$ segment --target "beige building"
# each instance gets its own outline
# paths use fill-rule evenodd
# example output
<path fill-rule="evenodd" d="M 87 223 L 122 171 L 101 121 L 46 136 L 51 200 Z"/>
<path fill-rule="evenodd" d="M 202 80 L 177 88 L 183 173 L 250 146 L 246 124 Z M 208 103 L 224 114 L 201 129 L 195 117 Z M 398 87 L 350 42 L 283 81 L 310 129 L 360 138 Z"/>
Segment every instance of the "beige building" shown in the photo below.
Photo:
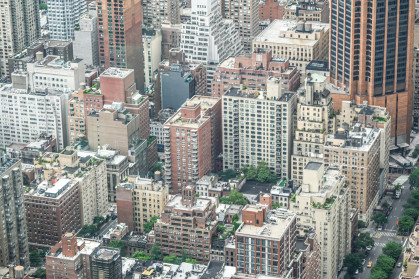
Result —
<path fill-rule="evenodd" d="M 405 268 L 402 269 L 399 278 L 412 279 L 417 279 L 419 270 L 419 262 L 417 256 L 419 253 L 419 242 L 417 241 L 419 238 L 419 225 L 415 225 L 415 226 L 410 235 L 407 239 L 408 239 L 406 246 L 403 253 L 403 260 L 402 262 L 407 264 Z"/>
<path fill-rule="evenodd" d="M 252 46 L 252 51 L 255 51 L 261 48 L 272 50 L 272 55 L 275 57 L 282 57 L 290 60 L 290 65 L 297 66 L 303 72 L 305 72 L 305 68 L 310 61 L 315 60 L 327 60 L 328 56 L 329 36 L 329 25 L 324 23 L 299 22 L 287 20 L 275 20 L 257 36 L 253 39 Z"/>
<path fill-rule="evenodd" d="M 163 209 L 169 199 L 169 188 L 163 185 L 163 181 L 157 181 L 150 179 L 142 178 L 134 176 L 128 176 L 128 182 L 120 184 L 116 190 L 117 214 L 119 223 L 125 223 L 128 227 L 129 231 L 134 231 L 138 233 L 144 233 L 144 223 L 151 221 L 151 217 L 159 216 L 163 211 Z"/>
<path fill-rule="evenodd" d="M 325 166 L 339 165 L 342 169 L 343 175 L 347 177 L 348 184 L 352 193 L 351 198 L 352 206 L 358 208 L 361 220 L 368 222 L 372 216 L 373 210 L 377 204 L 379 199 L 380 169 L 380 149 L 381 131 L 377 128 L 364 128 L 360 123 L 356 123 L 349 131 L 340 127 L 334 135 L 328 135 L 324 148 L 324 153 L 323 157 Z"/>
<path fill-rule="evenodd" d="M 223 104 L 222 112 L 223 118 L 223 143 L 224 169 L 239 169 L 246 165 L 251 165 L 256 166 L 258 162 L 264 161 L 274 174 L 288 179 L 290 174 L 290 160 L 291 156 L 293 117 L 297 104 L 297 96 L 293 93 L 282 93 L 281 78 L 269 78 L 267 81 L 267 92 L 263 92 L 247 90 L 240 90 L 237 88 L 232 88 L 222 96 Z"/>
<path fill-rule="evenodd" d="M 329 21 L 329 4 L 327 0 L 317 1 L 312 1 L 301 0 L 297 1 L 291 1 L 285 6 L 284 11 L 284 19 L 288 19 L 292 20 L 317 22 L 328 23 Z"/>
<path fill-rule="evenodd" d="M 333 110 L 333 104 L 329 91 L 325 88 L 326 82 L 326 77 L 318 74 L 308 74 L 303 87 L 304 95 L 299 97 L 299 102 L 297 106 L 297 122 L 293 147 L 293 154 L 291 157 L 291 177 L 296 185 L 301 185 L 303 178 L 303 171 L 306 165 L 310 161 L 323 162 L 323 147 L 326 138 L 329 133 L 334 133 L 336 125 Z"/>
<path fill-rule="evenodd" d="M 337 127 L 343 127 L 347 125 L 352 126 L 357 122 L 361 123 L 363 127 L 374 128 L 378 128 L 381 130 L 380 137 L 380 185 L 379 196 L 381 197 L 388 183 L 389 162 L 391 142 L 391 116 L 385 107 L 367 105 L 367 101 L 360 105 L 347 101 L 342 101 L 342 110 L 336 117 Z"/>
<path fill-rule="evenodd" d="M 333 279 L 338 278 L 338 272 L 342 266 L 344 257 L 346 254 L 351 252 L 350 247 L 351 234 L 350 213 L 350 189 L 341 170 L 335 167 L 324 168 L 323 164 L 319 162 L 310 162 L 305 166 L 302 185 L 297 191 L 294 197 L 291 198 L 290 209 L 298 212 L 297 217 L 297 228 L 302 229 L 315 230 L 320 247 L 321 262 L 320 265 L 322 279 Z"/>
<path fill-rule="evenodd" d="M 143 25 L 157 29 L 161 28 L 162 24 L 180 24 L 180 12 L 179 1 L 173 0 L 146 0 L 142 2 L 143 18 Z"/>
<path fill-rule="evenodd" d="M 144 72 L 144 80 L 146 88 L 153 84 L 154 80 L 154 76 L 157 74 L 160 62 L 162 61 L 161 57 L 162 51 L 162 37 L 160 29 L 143 29 L 142 35 L 143 47 Z"/>

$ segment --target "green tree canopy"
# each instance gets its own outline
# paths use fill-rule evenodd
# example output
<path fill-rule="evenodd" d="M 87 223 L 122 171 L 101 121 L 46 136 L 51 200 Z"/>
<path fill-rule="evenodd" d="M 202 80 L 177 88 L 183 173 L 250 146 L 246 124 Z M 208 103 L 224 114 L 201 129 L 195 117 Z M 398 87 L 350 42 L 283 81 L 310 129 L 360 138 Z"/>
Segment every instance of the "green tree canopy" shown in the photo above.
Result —
<path fill-rule="evenodd" d="M 144 223 L 144 233 L 148 233 L 152 230 L 154 229 L 154 225 L 157 221 L 160 218 L 157 216 L 153 216 L 149 222 Z"/>
<path fill-rule="evenodd" d="M 392 258 L 393 258 L 396 262 L 399 257 L 402 251 L 402 245 L 399 243 L 392 241 L 388 242 L 387 243 L 382 249 L 383 253 L 388 256 Z"/>
<path fill-rule="evenodd" d="M 366 247 L 375 245 L 374 244 L 374 240 L 371 237 L 369 233 L 360 233 L 360 234 L 357 240 L 354 245 L 357 250 L 362 249 L 366 249 Z"/>
<path fill-rule="evenodd" d="M 47 4 L 43 3 L 41 4 L 40 5 L 40 10 L 47 10 Z"/>
<path fill-rule="evenodd" d="M 197 260 L 188 258 L 187 257 L 185 262 L 188 263 L 193 264 L 197 264 Z"/>
<path fill-rule="evenodd" d="M 35 250 L 34 250 L 30 252 L 29 257 L 31 266 L 38 266 L 42 261 L 42 259 L 39 252 Z"/>
<path fill-rule="evenodd" d="M 384 224 L 387 222 L 387 219 L 385 215 L 381 213 L 379 213 L 375 215 L 372 218 L 372 219 L 375 223 L 383 225 Z"/>
<path fill-rule="evenodd" d="M 152 248 L 150 252 L 151 252 L 152 259 L 155 260 L 161 260 L 162 257 L 160 245 L 159 244 L 155 244 Z"/>
<path fill-rule="evenodd" d="M 415 223 L 414 219 L 411 217 L 407 215 L 403 215 L 399 218 L 398 223 L 399 231 L 400 231 L 404 233 L 409 233 L 410 231 L 413 227 Z"/>
<path fill-rule="evenodd" d="M 231 179 L 235 178 L 237 174 L 236 173 L 233 169 L 226 169 L 225 171 L 221 171 L 217 173 L 220 179 L 224 181 L 229 181 L 227 180 Z"/>
<path fill-rule="evenodd" d="M 176 255 L 172 254 L 171 255 L 164 257 L 163 260 L 164 263 L 177 264 L 177 265 L 181 264 L 182 260 L 182 259 L 177 257 Z"/>
<path fill-rule="evenodd" d="M 95 216 L 93 220 L 94 225 L 95 224 L 99 224 L 105 221 L 105 218 L 102 216 Z"/>
<path fill-rule="evenodd" d="M 251 166 L 244 166 L 241 170 L 249 181 L 256 181 L 264 183 L 273 183 L 277 181 L 277 176 L 273 173 L 271 171 L 266 162 L 262 161 L 258 162 L 257 167 Z"/>
<path fill-rule="evenodd" d="M 419 187 L 419 168 L 414 168 L 409 177 L 409 181 L 410 187 L 417 188 Z"/>
<path fill-rule="evenodd" d="M 89 234 L 91 235 L 97 232 L 98 229 L 96 225 L 92 224 L 94 225 L 84 225 L 81 230 L 79 234 L 82 236 Z"/>
<path fill-rule="evenodd" d="M 143 251 L 139 251 L 135 252 L 132 256 L 131 254 L 131 258 L 139 259 L 144 260 L 152 260 L 152 257 Z"/>
<path fill-rule="evenodd" d="M 243 194 L 234 189 L 232 189 L 229 196 L 224 196 L 220 198 L 220 203 L 225 204 L 231 204 L 244 205 L 248 204 L 248 202 L 246 198 L 245 198 Z"/>
<path fill-rule="evenodd" d="M 150 168 L 149 173 L 149 177 L 153 178 L 154 180 L 155 176 L 155 172 L 157 171 L 160 171 L 160 173 L 163 169 L 163 163 L 161 162 L 157 162 Z"/>
<path fill-rule="evenodd" d="M 366 228 L 367 226 L 365 222 L 361 220 L 358 220 L 358 228 L 361 229 L 362 228 Z"/>
<path fill-rule="evenodd" d="M 377 269 L 379 270 L 373 268 L 373 271 L 375 272 L 371 272 L 371 275 L 367 278 L 370 279 L 384 279 L 388 278 L 388 276 L 385 271 L 381 270 Z"/>
<path fill-rule="evenodd" d="M 394 259 L 386 255 L 382 254 L 377 259 L 375 266 L 372 268 L 371 273 L 377 272 L 377 270 L 381 270 L 384 271 L 387 275 L 386 279 L 393 271 L 395 261 Z"/>
<path fill-rule="evenodd" d="M 32 277 L 41 279 L 46 279 L 46 269 L 44 268 L 38 268 L 32 275 Z"/>
<path fill-rule="evenodd" d="M 418 218 L 419 214 L 419 210 L 414 208 L 407 208 L 403 211 L 403 215 L 409 216 L 414 220 L 416 220 Z"/>
<path fill-rule="evenodd" d="M 364 257 L 360 254 L 348 254 L 344 256 L 343 266 L 347 267 L 347 271 L 351 278 L 354 274 L 355 274 L 356 270 L 362 271 L 362 260 Z"/>

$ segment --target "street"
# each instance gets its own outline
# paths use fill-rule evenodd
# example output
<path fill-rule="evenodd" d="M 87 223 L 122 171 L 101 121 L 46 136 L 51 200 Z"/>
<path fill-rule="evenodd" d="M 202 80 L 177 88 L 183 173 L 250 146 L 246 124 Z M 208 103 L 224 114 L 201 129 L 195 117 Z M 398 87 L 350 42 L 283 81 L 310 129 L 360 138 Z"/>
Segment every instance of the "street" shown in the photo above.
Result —
<path fill-rule="evenodd" d="M 369 277 L 371 272 L 371 268 L 367 268 L 368 261 L 372 261 L 374 266 L 377 259 L 382 253 L 382 247 L 384 247 L 387 242 L 391 241 L 400 242 L 403 246 L 403 237 L 405 240 L 406 237 L 397 236 L 397 227 L 396 223 L 398 219 L 402 214 L 403 210 L 403 205 L 410 195 L 411 191 L 407 180 L 403 185 L 405 186 L 403 190 L 400 198 L 393 200 L 393 208 L 390 215 L 388 217 L 388 221 L 383 227 L 383 231 L 376 231 L 376 225 L 371 221 L 368 228 L 359 230 L 362 232 L 368 232 L 372 234 L 375 242 L 375 245 L 366 258 L 363 272 L 355 276 L 355 278 L 364 279 Z M 395 268 L 392 275 L 391 274 L 390 279 L 394 279 L 397 278 L 401 271 L 401 268 Z M 401 262 L 402 255 L 399 260 Z"/>
<path fill-rule="evenodd" d="M 108 232 L 111 228 L 115 228 L 117 224 L 117 219 L 112 220 L 111 218 L 110 220 L 101 227 L 95 234 L 101 238 L 102 238 L 104 234 Z"/>

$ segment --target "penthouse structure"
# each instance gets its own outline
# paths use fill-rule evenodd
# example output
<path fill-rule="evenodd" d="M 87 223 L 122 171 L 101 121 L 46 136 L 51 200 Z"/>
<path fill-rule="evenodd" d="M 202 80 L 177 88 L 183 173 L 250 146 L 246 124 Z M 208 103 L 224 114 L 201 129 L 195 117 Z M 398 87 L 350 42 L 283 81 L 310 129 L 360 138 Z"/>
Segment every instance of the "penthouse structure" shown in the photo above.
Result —
<path fill-rule="evenodd" d="M 0 240 L 0 266 L 5 267 L 11 264 L 16 265 L 24 266 L 25 268 L 29 267 L 29 254 L 27 228 L 25 216 L 25 208 L 23 198 L 24 190 L 21 169 L 21 161 L 8 159 L 0 150 L 0 185 L 2 189 L 0 197 L 0 228 L 2 232 L 2 236 Z"/>
<path fill-rule="evenodd" d="M 204 175 L 215 169 L 216 159 L 221 151 L 221 101 L 219 98 L 202 96 L 194 96 L 191 100 L 187 101 L 172 117 L 168 119 L 164 125 L 165 133 L 165 141 L 164 145 L 166 158 L 165 163 L 165 176 L 166 182 L 172 193 L 178 193 L 181 186 L 185 186 L 194 183 Z"/>
<path fill-rule="evenodd" d="M 163 209 L 169 198 L 169 190 L 167 186 L 163 186 L 162 181 L 155 181 L 151 179 L 142 178 L 133 176 L 128 176 L 128 182 L 120 184 L 116 189 L 116 197 L 118 221 L 120 223 L 125 223 L 128 227 L 128 231 L 134 231 L 138 233 L 144 233 L 144 224 L 151 221 L 152 217 L 159 216 L 163 211 Z"/>
<path fill-rule="evenodd" d="M 297 106 L 297 126 L 295 130 L 295 135 L 293 147 L 293 154 L 291 158 L 292 179 L 296 185 L 301 185 L 303 178 L 303 171 L 306 165 L 310 161 L 323 162 L 323 146 L 325 143 L 327 135 L 336 132 L 336 121 L 330 91 L 326 89 L 326 77 L 315 73 L 313 74 L 307 74 L 304 85 L 301 89 L 304 95 L 300 95 L 300 101 Z"/>
<path fill-rule="evenodd" d="M 0 102 L 2 106 L 0 113 L 0 120 L 2 124 L 0 128 L 0 147 L 4 147 L 14 142 L 19 143 L 29 143 L 40 136 L 41 134 L 52 135 L 56 138 L 58 147 L 62 149 L 68 144 L 67 139 L 67 124 L 66 113 L 67 115 L 66 103 L 68 99 L 68 93 L 60 90 L 37 90 L 30 92 L 24 89 L 16 89 L 9 85 L 5 85 L 0 90 Z"/>
<path fill-rule="evenodd" d="M 290 91 L 296 91 L 300 84 L 300 73 L 297 67 L 293 66 L 290 66 L 289 60 L 285 59 L 272 57 L 272 51 L 257 50 L 250 54 L 246 54 L 235 57 L 231 57 L 219 64 L 213 78 L 211 85 L 211 95 L 219 97 L 223 95 L 226 91 L 232 87 L 246 87 L 253 90 L 261 90 L 266 91 L 267 87 L 267 79 L 270 77 L 280 77 L 283 89 Z"/>
<path fill-rule="evenodd" d="M 211 241 L 212 235 L 216 232 L 217 224 L 215 211 L 218 202 L 216 198 L 200 198 L 195 196 L 195 186 L 186 186 L 182 188 L 182 194 L 173 196 L 166 205 L 160 219 L 155 223 L 154 230 L 154 239 L 155 243 L 159 243 L 161 250 L 164 255 L 174 254 L 180 257 L 184 252 L 191 258 L 196 260 L 201 263 L 206 263 L 210 261 L 211 257 Z"/>
<path fill-rule="evenodd" d="M 20 152 L 20 156 L 23 164 L 34 164 L 34 160 L 41 157 L 47 152 L 56 152 L 58 151 L 56 138 L 52 136 L 48 136 L 44 134 L 41 134 L 40 137 L 26 145 Z"/>
<path fill-rule="evenodd" d="M 223 142 L 224 170 L 229 169 L 239 169 L 246 165 L 251 165 L 256 166 L 258 162 L 264 161 L 275 175 L 288 179 L 290 174 L 290 161 L 292 141 L 292 121 L 297 103 L 297 96 L 293 93 L 284 93 L 279 78 L 269 78 L 266 92 L 240 90 L 237 88 L 232 88 L 222 96 L 223 134 Z"/>
<path fill-rule="evenodd" d="M 252 46 L 252 50 L 263 49 L 271 50 L 274 57 L 282 57 L 290 60 L 290 65 L 298 67 L 301 72 L 305 73 L 305 68 L 310 61 L 315 60 L 327 60 L 328 55 L 329 33 L 329 25 L 321 23 L 302 22 L 298 22 L 287 20 L 275 20 L 257 36 L 253 39 Z"/>
<path fill-rule="evenodd" d="M 53 246 L 60 241 L 63 235 L 67 232 L 71 232 L 76 233 L 81 227 L 81 219 L 79 197 L 79 191 L 78 182 L 67 178 L 61 178 L 57 180 L 43 181 L 24 195 L 24 201 L 26 209 L 26 216 L 28 231 L 28 240 L 30 245 L 42 247 L 49 247 Z"/>
<path fill-rule="evenodd" d="M 284 19 L 291 20 L 301 21 L 316 22 L 329 23 L 329 5 L 328 0 L 314 1 L 302 0 L 298 0 L 300 1 L 291 2 L 286 5 L 284 11 Z"/>
<path fill-rule="evenodd" d="M 328 135 L 326 141 L 324 148 L 324 156 L 323 156 L 325 167 L 336 165 L 341 166 L 343 175 L 347 177 L 347 181 L 352 193 L 351 198 L 352 206 L 359 209 L 360 219 L 368 222 L 372 216 L 374 207 L 377 205 L 379 197 L 380 171 L 380 149 L 381 131 L 376 128 L 364 128 L 359 122 L 349 130 L 346 130 L 340 127 L 334 135 Z"/>
<path fill-rule="evenodd" d="M 328 279 L 337 278 L 338 272 L 342 267 L 344 256 L 351 251 L 350 249 L 351 238 L 350 207 L 351 197 L 350 195 L 351 187 L 347 185 L 345 177 L 340 169 L 333 167 L 325 168 L 321 162 L 310 162 L 305 166 L 302 185 L 291 200 L 289 209 L 298 212 L 298 222 L 297 227 L 299 231 L 310 230 L 315 230 L 320 248 L 320 278 L 324 278 Z"/>
<path fill-rule="evenodd" d="M 99 242 L 87 239 L 77 238 L 75 234 L 71 233 L 67 233 L 61 237 L 61 241 L 59 242 L 50 249 L 46 256 L 46 262 L 45 266 L 47 278 L 61 277 L 65 277 L 73 279 L 80 278 L 92 278 L 92 258 L 95 252 L 100 246 Z"/>

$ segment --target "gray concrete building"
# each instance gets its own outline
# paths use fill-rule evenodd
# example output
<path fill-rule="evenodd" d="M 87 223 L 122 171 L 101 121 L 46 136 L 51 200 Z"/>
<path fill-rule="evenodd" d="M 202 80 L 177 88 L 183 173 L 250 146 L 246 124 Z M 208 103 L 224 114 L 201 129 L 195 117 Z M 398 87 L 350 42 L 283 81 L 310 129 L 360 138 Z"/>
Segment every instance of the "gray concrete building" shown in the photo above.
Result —
<path fill-rule="evenodd" d="M 82 15 L 78 24 L 75 29 L 74 34 L 73 46 L 75 57 L 82 59 L 85 65 L 90 65 L 99 66 L 98 39 L 97 17 L 96 12 L 90 12 L 90 13 Z"/>
<path fill-rule="evenodd" d="M 195 87 L 194 76 L 189 72 L 184 70 L 181 65 L 177 64 L 172 64 L 170 70 L 161 74 L 160 78 L 161 80 L 162 109 L 170 107 L 174 109 L 174 110 L 178 110 L 188 98 L 192 98 L 195 94 Z"/>

